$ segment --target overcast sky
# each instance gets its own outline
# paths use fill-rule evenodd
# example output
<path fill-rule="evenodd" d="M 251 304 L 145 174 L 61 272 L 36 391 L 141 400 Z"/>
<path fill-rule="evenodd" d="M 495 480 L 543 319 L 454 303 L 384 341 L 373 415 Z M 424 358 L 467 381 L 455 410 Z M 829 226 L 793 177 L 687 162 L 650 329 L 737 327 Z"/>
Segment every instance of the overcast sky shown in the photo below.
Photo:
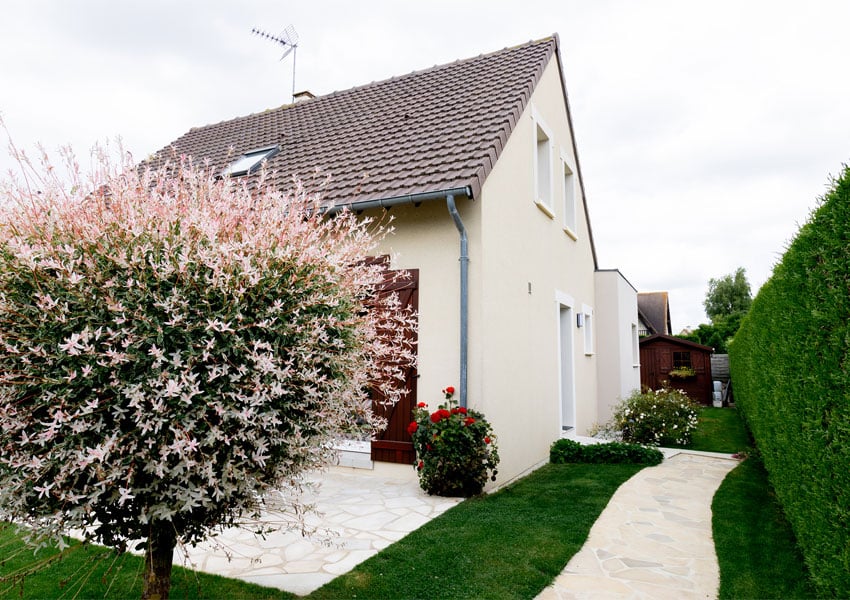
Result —
<path fill-rule="evenodd" d="M 120 139 L 138 161 L 192 128 L 288 103 L 292 87 L 292 56 L 280 62 L 281 48 L 251 33 L 253 26 L 278 35 L 291 24 L 299 35 L 295 88 L 320 95 L 558 33 L 597 253 L 601 268 L 619 268 L 639 291 L 669 290 L 674 332 L 707 321 L 702 306 L 708 281 L 744 266 L 754 291 L 765 281 L 789 241 L 850 156 L 849 1 L 777 1 L 598 0 L 448 1 L 196 0 L 3 0 L 0 24 L 0 111 L 16 145 L 30 151 L 40 142 L 51 152 L 68 143 L 84 159 L 94 143 Z M 3 173 L 13 165 L 4 150 L 0 162 Z"/>

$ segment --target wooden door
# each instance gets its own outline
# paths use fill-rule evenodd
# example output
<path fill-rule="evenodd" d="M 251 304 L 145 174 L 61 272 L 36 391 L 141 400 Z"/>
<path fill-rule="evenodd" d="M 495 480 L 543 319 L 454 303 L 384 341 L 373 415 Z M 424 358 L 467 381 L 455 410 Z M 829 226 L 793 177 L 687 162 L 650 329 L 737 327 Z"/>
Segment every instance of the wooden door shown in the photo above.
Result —
<path fill-rule="evenodd" d="M 381 403 L 382 398 L 376 390 L 372 391 L 373 411 L 387 420 L 387 428 L 378 433 L 371 445 L 371 460 L 408 464 L 413 464 L 415 457 L 412 440 L 407 428 L 412 418 L 412 411 L 417 401 L 416 386 L 418 375 L 414 366 L 407 370 L 404 384 L 407 392 L 394 406 L 387 406 Z M 397 293 L 403 307 L 418 311 L 418 269 L 407 269 L 405 275 L 385 284 L 377 293 Z M 417 331 L 409 331 L 409 340 L 416 349 Z"/>

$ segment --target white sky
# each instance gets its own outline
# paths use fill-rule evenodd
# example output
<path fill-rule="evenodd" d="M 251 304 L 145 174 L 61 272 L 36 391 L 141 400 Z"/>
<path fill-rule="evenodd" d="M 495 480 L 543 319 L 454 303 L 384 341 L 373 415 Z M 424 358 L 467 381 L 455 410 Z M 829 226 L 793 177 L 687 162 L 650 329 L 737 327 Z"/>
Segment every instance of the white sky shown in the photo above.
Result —
<path fill-rule="evenodd" d="M 702 305 L 708 281 L 744 266 L 755 293 L 791 239 L 850 155 L 850 79 L 846 73 L 850 48 L 850 2 L 839 0 L 780 1 L 594 0 L 450 1 L 195 0 L 3 0 L 0 24 L 0 112 L 16 145 L 32 152 L 38 142 L 51 152 L 70 143 L 83 163 L 92 145 L 119 137 L 138 161 L 192 128 L 288 103 L 291 90 L 291 57 L 280 63 L 281 49 L 250 32 L 253 26 L 279 35 L 290 23 L 298 32 L 296 88 L 324 94 L 558 33 L 599 263 L 602 268 L 619 268 L 639 291 L 669 290 L 674 331 L 706 321 Z M 13 166 L 6 152 L 0 151 L 0 172 Z"/>

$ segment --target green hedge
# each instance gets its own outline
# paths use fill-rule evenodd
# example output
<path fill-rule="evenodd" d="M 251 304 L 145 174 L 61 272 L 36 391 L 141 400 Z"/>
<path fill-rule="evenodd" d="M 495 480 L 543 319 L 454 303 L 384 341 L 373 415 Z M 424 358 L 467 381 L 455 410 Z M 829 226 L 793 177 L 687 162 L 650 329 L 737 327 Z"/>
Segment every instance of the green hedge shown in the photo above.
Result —
<path fill-rule="evenodd" d="M 809 569 L 821 596 L 850 597 L 850 351 L 850 168 L 845 168 L 808 222 L 793 240 L 769 281 L 760 290 L 729 351 L 736 402 L 751 429 L 780 502 L 794 530 Z"/>
<path fill-rule="evenodd" d="M 573 440 L 561 439 L 553 443 L 550 449 L 550 462 L 554 464 L 577 463 L 632 464 L 655 465 L 660 464 L 663 460 L 663 454 L 655 448 L 634 444 L 615 442 L 583 445 Z"/>

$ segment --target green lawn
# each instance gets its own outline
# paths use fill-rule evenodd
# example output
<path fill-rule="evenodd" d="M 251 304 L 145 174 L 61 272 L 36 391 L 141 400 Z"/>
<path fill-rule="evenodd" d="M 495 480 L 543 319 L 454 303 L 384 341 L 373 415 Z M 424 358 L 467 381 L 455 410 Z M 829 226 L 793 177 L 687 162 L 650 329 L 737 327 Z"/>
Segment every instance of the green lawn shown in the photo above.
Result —
<path fill-rule="evenodd" d="M 520 481 L 496 493 L 463 502 L 319 590 L 309 598 L 532 598 L 553 580 L 586 540 L 589 530 L 618 487 L 643 467 L 634 465 L 595 465 L 546 465 Z M 36 556 L 22 544 L 12 525 L 0 526 L 0 598 L 140 598 L 142 558 L 127 554 L 119 556 L 103 548 L 75 544 L 58 559 L 56 552 L 42 551 Z M 171 597 L 175 599 L 191 598 L 295 598 L 292 594 L 175 567 Z M 15 577 L 35 570 L 21 581 Z"/>
<path fill-rule="evenodd" d="M 712 509 L 712 525 L 721 578 L 720 597 L 733 599 L 746 598 L 815 598 L 814 589 L 803 567 L 803 561 L 790 528 L 774 495 L 758 453 L 752 450 L 753 442 L 738 412 L 733 408 L 703 408 L 700 412 L 698 429 L 689 448 L 697 450 L 732 453 L 744 451 L 753 455 L 734 469 L 724 480 L 713 498 Z"/>
<path fill-rule="evenodd" d="M 728 407 L 724 408 L 702 407 L 699 413 L 699 421 L 697 430 L 693 434 L 691 444 L 687 446 L 688 449 L 713 452 L 728 453 L 734 453 L 744 451 L 752 446 L 752 441 L 746 428 L 736 409 Z"/>
<path fill-rule="evenodd" d="M 0 599 L 5 599 L 114 598 L 140 598 L 142 588 L 143 558 L 127 553 L 120 555 L 102 547 L 82 544 L 75 542 L 61 554 L 56 549 L 43 549 L 34 555 L 33 550 L 22 542 L 13 525 L 0 522 Z M 175 566 L 173 571 L 171 599 L 217 599 L 276 600 L 297 598 L 293 594 L 221 577 L 193 571 Z"/>
<path fill-rule="evenodd" d="M 351 572 L 337 578 L 310 595 L 309 599 L 368 598 L 430 599 L 435 598 L 532 598 L 554 579 L 584 543 L 591 527 L 618 487 L 643 467 L 635 465 L 555 465 L 549 464 L 507 488 L 496 493 L 463 502 L 358 566 Z"/>
<path fill-rule="evenodd" d="M 723 599 L 758 598 L 775 599 L 815 598 L 816 593 L 806 571 L 792 531 L 773 493 L 761 460 L 756 456 L 745 460 L 726 477 L 714 497 L 712 507 L 713 516 L 712 524 L 721 577 L 719 597 Z"/>

